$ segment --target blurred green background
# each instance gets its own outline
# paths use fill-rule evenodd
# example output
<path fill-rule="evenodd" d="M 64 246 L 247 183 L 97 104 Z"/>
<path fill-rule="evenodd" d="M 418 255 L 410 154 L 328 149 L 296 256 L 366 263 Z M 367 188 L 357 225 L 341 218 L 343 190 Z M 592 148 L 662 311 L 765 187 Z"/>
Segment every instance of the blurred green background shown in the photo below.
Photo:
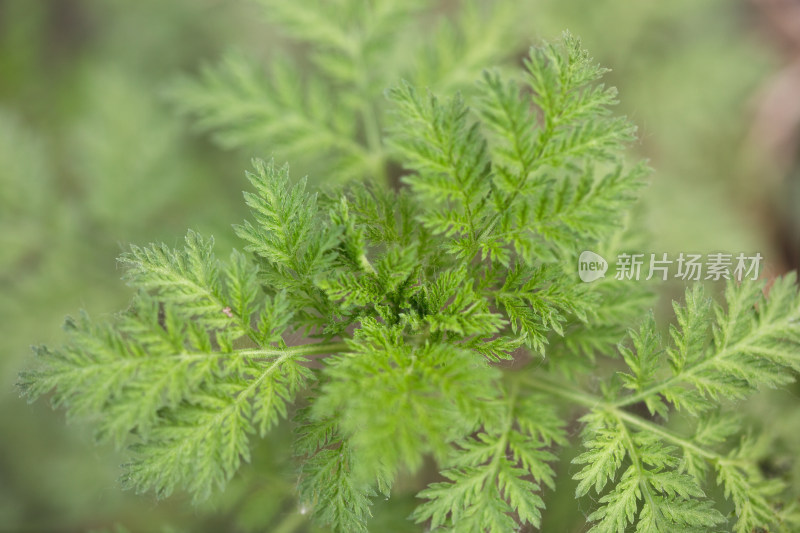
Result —
<path fill-rule="evenodd" d="M 159 241 L 178 245 L 187 227 L 215 235 L 222 255 L 234 244 L 230 225 L 243 217 L 244 170 L 251 156 L 269 157 L 271 148 L 225 151 L 181 116 L 165 94 L 174 81 L 236 49 L 258 59 L 288 52 L 266 9 L 249 0 L 0 0 L 0 355 L 0 531 L 163 531 L 298 531 L 305 528 L 302 515 L 292 512 L 291 484 L 258 477 L 259 468 L 244 468 L 240 479 L 213 505 L 196 510 L 179 497 L 163 502 L 119 490 L 116 479 L 122 454 L 92 444 L 87 427 L 64 424 L 62 412 L 52 412 L 45 401 L 28 406 L 13 390 L 17 372 L 27 364 L 31 344 L 59 342 L 62 318 L 82 308 L 99 317 L 123 308 L 131 294 L 120 281 L 115 258 L 127 244 Z M 641 0 L 521 0 L 512 4 L 516 17 L 508 35 L 509 57 L 521 57 L 527 45 L 554 38 L 567 28 L 580 37 L 598 61 L 612 69 L 607 81 L 620 89 L 621 108 L 640 128 L 640 140 L 632 149 L 650 159 L 654 172 L 639 213 L 651 236 L 645 252 L 761 252 L 769 276 L 796 268 L 800 259 L 800 174 L 797 163 L 800 105 L 800 2 L 773 0 Z M 570 489 L 562 501 L 550 500 L 544 531 L 583 530 Z M 408 513 L 410 498 L 401 497 L 396 509 L 378 517 L 375 531 L 415 530 L 392 521 Z M 457 16 L 462 7 L 458 1 L 431 2 L 430 17 Z M 800 420 L 782 428 L 786 454 L 797 454 L 790 441 Z M 292 466 L 270 465 L 268 451 L 255 456 L 269 470 Z M 679 295 L 681 286 L 663 286 L 666 296 Z M 769 404 L 756 402 L 749 408 L 757 412 Z M 269 446 L 283 446 L 280 433 Z"/>

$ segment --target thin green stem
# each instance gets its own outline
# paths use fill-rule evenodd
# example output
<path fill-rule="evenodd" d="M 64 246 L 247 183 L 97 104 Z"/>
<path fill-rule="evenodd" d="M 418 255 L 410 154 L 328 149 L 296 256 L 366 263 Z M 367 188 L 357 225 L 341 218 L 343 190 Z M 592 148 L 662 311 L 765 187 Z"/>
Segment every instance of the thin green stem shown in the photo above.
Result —
<path fill-rule="evenodd" d="M 284 363 L 296 357 L 322 353 L 329 353 L 346 348 L 346 344 L 342 342 L 334 343 L 317 343 L 294 346 L 281 350 L 276 349 L 266 350 L 244 350 L 233 353 L 244 354 L 253 354 L 263 356 L 279 355 L 276 359 L 270 361 L 269 365 L 264 371 L 236 396 L 235 400 L 219 411 L 205 427 L 196 426 L 203 431 L 194 439 L 184 439 L 181 445 L 182 449 L 189 447 L 194 440 L 203 440 L 215 428 L 219 427 L 226 417 L 238 411 L 243 403 L 251 401 L 253 394 L 265 380 L 280 370 Z"/>
<path fill-rule="evenodd" d="M 367 47 L 363 35 L 358 38 L 357 51 L 353 57 L 360 75 L 357 82 L 358 89 L 361 93 L 361 100 L 363 104 L 360 109 L 365 138 L 369 155 L 369 163 L 377 178 L 392 188 L 393 184 L 388 182 L 388 178 L 386 170 L 386 159 L 382 141 L 380 124 L 373 100 L 369 90 L 370 72 L 365 56 Z"/>
<path fill-rule="evenodd" d="M 304 524 L 308 521 L 308 516 L 300 512 L 290 512 L 273 530 L 272 528 L 273 533 L 292 533 L 299 529 Z"/>
<path fill-rule="evenodd" d="M 376 154 L 382 155 L 383 147 L 377 115 L 371 102 L 367 102 L 362 108 L 362 116 L 364 123 L 365 133 L 367 145 L 372 152 Z"/>
<path fill-rule="evenodd" d="M 263 348 L 234 350 L 231 352 L 214 352 L 210 353 L 204 352 L 180 353 L 172 356 L 181 359 L 200 359 L 212 356 L 222 357 L 239 356 L 249 357 L 255 360 L 262 359 L 272 360 L 274 358 L 278 358 L 284 360 L 300 356 L 326 354 L 336 353 L 346 350 L 348 347 L 345 342 L 329 342 L 327 343 L 311 343 L 281 348 Z"/>
<path fill-rule="evenodd" d="M 507 197 L 503 203 L 502 208 L 498 210 L 484 227 L 478 234 L 477 240 L 493 230 L 501 215 L 509 209 L 527 182 L 531 174 L 541 163 L 540 159 L 550 140 L 552 133 L 549 129 L 545 129 L 539 140 L 540 144 L 536 152 L 530 160 L 530 162 L 524 164 L 520 171 L 520 180 L 511 195 Z M 514 148 L 517 155 L 518 159 L 522 160 L 522 155 L 519 138 L 515 135 L 514 140 Z M 486 195 L 483 200 L 488 201 L 490 195 Z"/>
<path fill-rule="evenodd" d="M 312 343 L 284 348 L 248 349 L 234 350 L 230 352 L 189 352 L 160 355 L 159 358 L 168 358 L 171 362 L 182 361 L 206 360 L 210 358 L 228 358 L 240 356 L 252 358 L 257 361 L 261 359 L 275 363 L 281 363 L 289 359 L 310 355 L 329 354 L 341 352 L 348 349 L 348 345 L 343 342 L 333 342 L 329 343 Z M 110 366 L 114 366 L 120 369 L 146 365 L 152 363 L 155 358 L 136 357 L 118 358 L 111 362 L 96 363 L 89 365 L 83 365 L 82 369 L 87 370 L 95 368 L 106 368 Z"/>
<path fill-rule="evenodd" d="M 540 390 L 550 393 L 576 404 L 593 409 L 604 410 L 630 425 L 646 430 L 663 438 L 685 449 L 693 452 L 713 462 L 719 460 L 723 457 L 712 451 L 702 448 L 662 427 L 619 408 L 617 404 L 610 403 L 601 398 L 585 393 L 565 384 L 538 377 L 529 377 L 524 382 Z"/>
<path fill-rule="evenodd" d="M 722 457 L 718 454 L 697 446 L 691 442 L 672 433 L 660 426 L 647 421 L 623 410 L 617 409 L 612 407 L 611 412 L 619 418 L 630 424 L 646 430 L 674 443 L 685 449 L 687 449 L 710 460 L 715 461 Z"/>
<path fill-rule="evenodd" d="M 551 380 L 539 377 L 526 377 L 524 382 L 542 391 L 551 393 L 575 404 L 581 405 L 592 409 L 606 406 L 607 402 L 601 398 L 588 394 L 561 383 L 557 383 Z"/>
<path fill-rule="evenodd" d="M 516 380 L 511 383 L 508 398 L 508 414 L 501 437 L 497 442 L 495 454 L 491 463 L 491 468 L 492 476 L 496 478 L 500 465 L 501 458 L 506 456 L 506 450 L 508 443 L 509 435 L 513 429 L 515 405 L 519 390 L 519 384 Z"/>
<path fill-rule="evenodd" d="M 653 512 L 657 513 L 656 518 L 657 524 L 662 517 L 659 507 L 656 504 L 649 486 L 647 482 L 647 474 L 644 468 L 642 460 L 631 434 L 623 419 L 617 412 L 613 413 L 616 417 L 623 436 L 624 444 L 627 448 L 633 467 L 638 471 L 638 483 L 641 490 L 647 499 Z"/>
<path fill-rule="evenodd" d="M 371 262 L 369 260 L 366 254 L 367 253 L 363 253 L 359 256 L 358 260 L 361 267 L 364 271 L 377 277 L 377 273 Z"/>
<path fill-rule="evenodd" d="M 377 178 L 391 187 L 393 184 L 388 182 L 388 178 L 386 170 L 386 159 L 380 132 L 380 125 L 373 104 L 370 100 L 365 98 L 365 103 L 361 110 L 362 120 L 364 127 L 366 140 L 372 166 Z"/>
<path fill-rule="evenodd" d="M 291 358 L 299 356 L 337 353 L 348 349 L 348 345 L 342 341 L 337 342 L 317 343 L 311 343 L 293 346 L 282 349 L 266 349 L 244 350 L 237 353 L 244 355 L 267 357 L 271 357 L 276 356 L 284 358 Z"/>

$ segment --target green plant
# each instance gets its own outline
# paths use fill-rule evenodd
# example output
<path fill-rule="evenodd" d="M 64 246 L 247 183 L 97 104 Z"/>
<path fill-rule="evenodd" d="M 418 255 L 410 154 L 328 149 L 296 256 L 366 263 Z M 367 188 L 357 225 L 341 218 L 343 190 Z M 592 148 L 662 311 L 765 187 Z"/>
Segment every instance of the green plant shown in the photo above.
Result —
<path fill-rule="evenodd" d="M 256 192 L 244 194 L 254 219 L 235 228 L 248 253 L 234 252 L 226 263 L 215 259 L 212 241 L 190 231 L 182 251 L 159 245 L 133 248 L 120 259 L 137 294 L 130 307 L 109 324 L 82 317 L 66 322 L 72 340 L 60 349 L 37 348 L 38 367 L 21 375 L 21 387 L 31 399 L 50 392 L 70 416 L 93 420 L 99 439 L 128 445 L 131 457 L 124 474 L 125 485 L 164 496 L 185 488 L 200 502 L 225 485 L 250 456 L 250 443 L 291 415 L 296 440 L 289 451 L 298 463 L 297 497 L 307 512 L 336 531 L 366 531 L 374 497 L 389 498 L 396 479 L 418 471 L 431 456 L 444 478 L 422 489 L 413 520 L 439 530 L 504 532 L 541 525 L 544 487 L 555 488 L 555 454 L 571 442 L 565 427 L 573 407 L 582 409 L 582 451 L 574 460 L 578 499 L 594 492 L 600 498 L 589 518 L 595 531 L 707 531 L 727 527 L 743 533 L 760 528 L 790 531 L 797 525 L 796 507 L 783 501 L 783 481 L 762 475 L 756 438 L 733 439 L 740 431 L 731 410 L 757 388 L 786 385 L 798 369 L 800 302 L 792 275 L 773 283 L 767 298 L 760 283 L 729 284 L 723 305 L 711 303 L 699 286 L 688 290 L 667 340 L 660 338 L 642 286 L 610 280 L 584 285 L 573 272 L 579 251 L 624 240 L 620 227 L 647 170 L 642 164 L 626 165 L 621 155 L 635 133 L 629 121 L 610 114 L 617 92 L 598 82 L 604 72 L 569 34 L 562 44 L 532 49 L 521 83 L 489 71 L 471 95 L 438 97 L 403 83 L 387 92 L 395 116 L 384 146 L 406 167 L 405 188 L 392 192 L 366 183 L 321 194 L 307 192 L 304 179 L 292 184 L 287 167 L 257 160 L 248 176 Z M 685 413 L 697 418 L 688 430 L 673 423 Z M 598 392 L 592 392 L 592 376 L 607 376 Z M 287 332 L 301 332 L 302 342 L 289 345 Z"/>
<path fill-rule="evenodd" d="M 261 153 L 266 150 L 280 160 L 297 161 L 293 166 L 308 172 L 313 177 L 342 181 L 363 177 L 392 183 L 397 159 L 382 146 L 381 131 L 388 120 L 383 90 L 400 79 L 409 79 L 415 84 L 450 92 L 457 89 L 468 89 L 486 66 L 500 65 L 524 50 L 528 28 L 522 29 L 519 3 L 506 0 L 487 2 L 465 0 L 450 17 L 441 17 L 442 6 L 418 0 L 379 0 L 372 2 L 345 0 L 335 2 L 259 0 L 277 34 L 286 37 L 282 52 L 273 56 L 265 70 L 256 59 L 240 53 L 230 53 L 219 65 L 205 67 L 197 78 L 184 78 L 175 83 L 170 94 L 179 110 L 195 118 L 198 128 L 212 132 L 215 140 L 225 148 L 243 148 Z"/>

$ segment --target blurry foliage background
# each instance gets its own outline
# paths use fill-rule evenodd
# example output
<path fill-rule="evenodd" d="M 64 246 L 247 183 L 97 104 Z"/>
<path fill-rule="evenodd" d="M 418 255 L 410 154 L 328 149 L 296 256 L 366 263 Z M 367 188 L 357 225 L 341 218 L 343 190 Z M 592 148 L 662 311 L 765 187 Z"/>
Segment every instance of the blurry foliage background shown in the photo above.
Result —
<path fill-rule="evenodd" d="M 291 483 L 258 474 L 292 467 L 270 464 L 269 447 L 283 446 L 286 435 L 278 433 L 255 456 L 255 468 L 243 468 L 238 481 L 211 507 L 195 510 L 179 497 L 165 502 L 120 491 L 116 481 L 121 457 L 110 449 L 94 448 L 86 427 L 68 425 L 43 402 L 26 406 L 13 389 L 16 374 L 26 363 L 30 344 L 57 343 L 63 317 L 82 308 L 101 316 L 123 308 L 130 295 L 119 279 L 115 258 L 126 244 L 161 240 L 176 245 L 187 227 L 215 235 L 222 254 L 233 245 L 230 224 L 243 218 L 243 171 L 250 156 L 271 156 L 270 146 L 237 151 L 221 149 L 179 114 L 165 94 L 176 79 L 197 73 L 203 64 L 217 61 L 233 48 L 260 59 L 289 53 L 265 8 L 247 0 L 0 0 L 0 359 L 0 531 L 67 531 L 112 530 L 120 525 L 134 531 L 300 530 L 307 527 L 292 505 Z M 526 47 L 570 28 L 602 64 L 613 68 L 607 82 L 619 87 L 622 108 L 640 127 L 640 141 L 632 148 L 648 157 L 655 170 L 640 213 L 652 236 L 643 252 L 762 252 L 769 276 L 798 266 L 800 179 L 796 162 L 800 91 L 797 61 L 800 38 L 800 7 L 790 0 L 643 0 L 521 0 L 513 3 L 507 36 L 510 56 L 520 56 Z M 581 531 L 584 524 L 576 510 L 565 465 L 558 498 L 550 493 L 544 531 Z M 399 521 L 410 512 L 413 494 L 399 488 L 397 502 L 376 505 L 374 531 L 415 531 Z M 773 427 L 787 457 L 799 455 L 791 438 L 800 425 L 796 420 Z M 747 406 L 768 425 L 770 401 L 793 401 L 785 391 Z M 431 17 L 448 16 L 462 8 L 457 1 L 431 2 Z M 664 284 L 664 293 L 671 297 L 683 292 L 678 284 Z M 770 459 L 779 469 L 782 457 Z"/>

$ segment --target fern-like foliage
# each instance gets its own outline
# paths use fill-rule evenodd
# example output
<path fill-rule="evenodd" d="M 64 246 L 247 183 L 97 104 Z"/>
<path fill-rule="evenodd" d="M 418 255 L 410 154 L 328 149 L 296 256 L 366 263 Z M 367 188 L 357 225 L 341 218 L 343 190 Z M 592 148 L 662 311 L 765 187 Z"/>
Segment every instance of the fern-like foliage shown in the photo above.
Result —
<path fill-rule="evenodd" d="M 349 180 L 366 177 L 380 181 L 391 179 L 391 166 L 398 162 L 384 149 L 380 131 L 392 124 L 382 92 L 402 78 L 447 91 L 468 88 L 484 68 L 496 65 L 524 50 L 522 26 L 514 14 L 514 2 L 504 0 L 488 4 L 467 0 L 452 18 L 439 16 L 440 6 L 418 0 L 338 1 L 302 0 L 296 1 L 260 0 L 267 18 L 287 39 L 287 45 L 303 50 L 310 67 L 300 77 L 297 62 L 276 58 L 265 67 L 241 54 L 230 54 L 218 65 L 204 67 L 197 79 L 182 79 L 173 87 L 173 100 L 182 111 L 196 118 L 198 128 L 211 132 L 223 147 L 267 150 L 280 160 L 301 160 L 303 169 L 325 174 L 325 179 Z M 436 27 L 422 33 L 417 29 L 423 20 L 434 19 Z"/>
<path fill-rule="evenodd" d="M 773 527 L 780 531 L 792 531 L 791 510 L 774 505 L 774 498 L 785 490 L 785 480 L 766 478 L 758 467 L 754 440 L 748 436 L 734 443 L 729 439 L 740 431 L 740 421 L 724 408 L 723 399 L 742 400 L 763 386 L 776 387 L 790 382 L 798 368 L 800 302 L 794 274 L 778 279 L 771 287 L 767 297 L 763 283 L 729 284 L 725 293 L 726 306 L 714 304 L 699 285 L 687 290 L 684 304 L 675 304 L 676 325 L 671 327 L 669 343 L 659 336 L 652 314 L 618 348 L 628 370 L 618 373 L 597 398 L 546 379 L 535 385 L 590 408 L 584 419 L 584 452 L 572 461 L 583 467 L 574 477 L 579 481 L 576 494 L 579 498 L 593 491 L 600 496 L 601 507 L 588 517 L 596 523 L 591 531 L 624 531 L 633 524 L 637 531 L 710 531 L 720 527 L 726 521 L 705 494 L 710 474 L 733 506 L 736 518 L 731 527 L 741 533 Z M 680 434 L 663 423 L 680 411 L 696 417 L 694 429 Z M 657 419 L 634 414 L 626 407 L 640 405 Z M 604 490 L 612 480 L 617 483 L 608 490 Z"/>
<path fill-rule="evenodd" d="M 555 489 L 554 473 L 549 463 L 557 458 L 547 449 L 554 444 L 565 444 L 562 422 L 544 396 L 528 394 L 521 398 L 519 384 L 514 384 L 509 392 L 503 390 L 501 398 L 502 409 L 482 431 L 459 442 L 442 475 L 449 481 L 433 484 L 418 496 L 430 500 L 418 507 L 413 516 L 418 522 L 429 521 L 434 529 L 442 526 L 468 531 L 496 531 L 513 530 L 519 527 L 514 515 L 523 524 L 539 527 L 544 503 L 540 496 L 541 484 Z"/>
<path fill-rule="evenodd" d="M 66 323 L 70 343 L 58 352 L 38 347 L 37 354 L 47 366 L 36 372 L 22 376 L 22 385 L 32 395 L 55 388 L 54 404 L 66 406 L 70 415 L 98 419 L 97 437 L 122 443 L 129 434 L 137 435 L 131 446 L 133 461 L 127 466 L 126 481 L 139 490 L 153 489 L 160 495 L 169 495 L 176 486 L 188 487 L 198 499 L 206 498 L 215 487 L 221 487 L 249 456 L 248 435 L 263 434 L 286 414 L 287 405 L 310 377 L 310 371 L 302 365 L 304 350 L 287 348 L 280 337 L 293 317 L 283 293 L 267 298 L 257 285 L 254 265 L 236 252 L 228 265 L 220 266 L 211 249 L 214 242 L 189 232 L 184 250 L 169 250 L 162 246 L 136 247 L 121 259 L 128 267 L 128 281 L 142 291 L 130 307 L 113 325 L 93 322 L 85 315 Z M 248 337 L 253 346 L 234 347 L 235 340 Z"/>
<path fill-rule="evenodd" d="M 369 183 L 322 194 L 310 192 L 304 180 L 292 182 L 287 167 L 257 160 L 249 177 L 254 190 L 244 194 L 252 218 L 235 228 L 246 247 L 225 262 L 215 259 L 211 240 L 189 232 L 184 249 L 133 246 L 120 260 L 137 295 L 129 308 L 109 323 L 82 318 L 68 321 L 69 341 L 59 349 L 38 348 L 38 365 L 21 376 L 21 387 L 31 399 L 47 393 L 73 417 L 94 420 L 98 437 L 127 446 L 131 457 L 122 477 L 127 485 L 164 496 L 183 488 L 200 501 L 225 484 L 250 457 L 250 442 L 292 415 L 295 443 L 284 455 L 297 461 L 297 499 L 313 520 L 342 532 L 367 531 L 374 497 L 390 498 L 398 481 L 433 460 L 443 476 L 422 490 L 412 520 L 438 531 L 505 532 L 542 525 L 548 488 L 554 490 L 558 448 L 567 444 L 565 402 L 583 408 L 582 452 L 573 459 L 578 499 L 593 492 L 592 531 L 710 531 L 729 526 L 742 533 L 760 528 L 791 528 L 791 506 L 782 504 L 782 484 L 760 472 L 753 440 L 731 441 L 740 431 L 725 410 L 760 387 L 784 386 L 798 369 L 800 303 L 792 276 L 774 282 L 767 297 L 758 283 L 729 284 L 723 305 L 712 304 L 697 287 L 688 291 L 668 337 L 660 335 L 643 291 L 612 280 L 583 285 L 573 267 L 580 250 L 614 241 L 646 170 L 623 162 L 623 146 L 633 138 L 633 126 L 610 112 L 616 93 L 599 82 L 603 73 L 571 35 L 561 43 L 531 50 L 520 80 L 489 71 L 471 95 L 434 95 L 404 82 L 387 92 L 395 125 L 382 143 L 406 170 L 402 191 L 387 191 Z M 282 2 L 277 10 L 291 31 L 320 47 L 319 64 L 348 80 L 362 52 L 324 9 L 314 15 Z M 600 357 L 615 357 L 624 369 L 606 380 L 600 393 L 590 394 L 586 376 Z M 698 421 L 688 434 L 673 424 L 684 412 Z M 386 21 L 405 15 L 386 6 Z M 643 314 L 646 318 L 637 329 L 623 335 Z M 328 30 L 306 35 L 311 24 Z"/>

